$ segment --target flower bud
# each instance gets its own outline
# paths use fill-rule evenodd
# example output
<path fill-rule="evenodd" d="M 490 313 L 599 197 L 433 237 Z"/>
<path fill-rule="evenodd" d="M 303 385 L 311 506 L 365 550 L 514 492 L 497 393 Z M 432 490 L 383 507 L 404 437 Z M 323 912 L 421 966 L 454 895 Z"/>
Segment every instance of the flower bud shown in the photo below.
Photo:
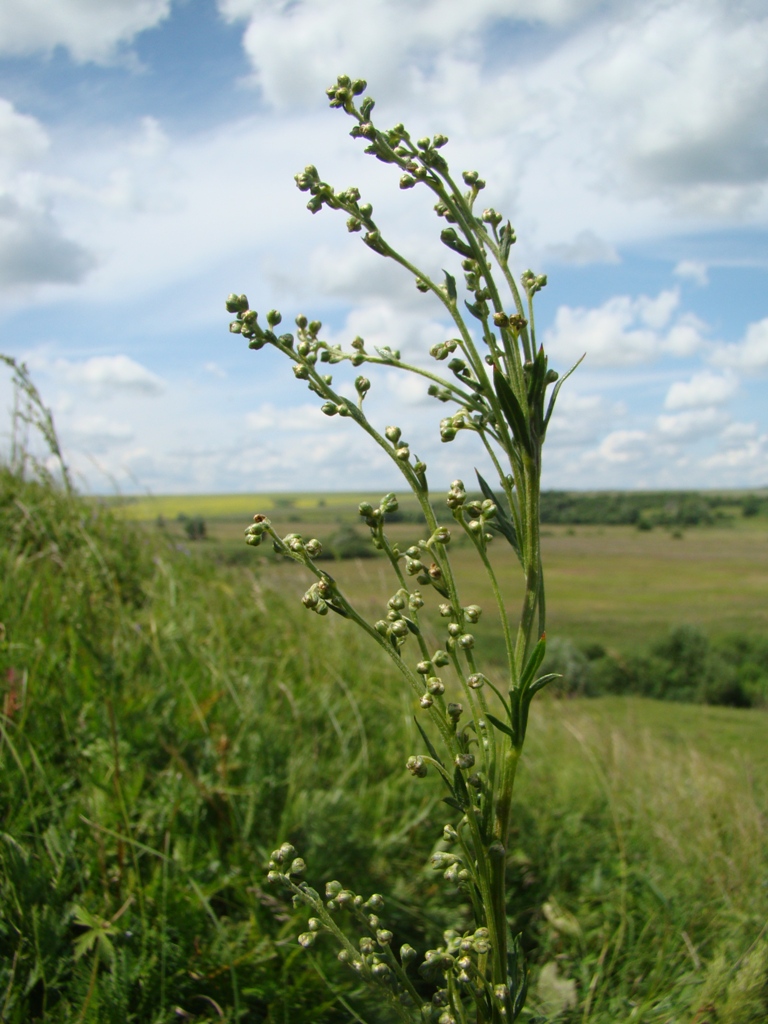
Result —
<path fill-rule="evenodd" d="M 433 868 L 437 870 L 444 869 L 451 866 L 459 861 L 459 859 L 456 855 L 445 852 L 439 851 L 430 856 L 430 863 Z"/>
<path fill-rule="evenodd" d="M 366 903 L 366 906 L 373 910 L 380 910 L 384 908 L 385 904 L 384 897 L 378 893 L 373 893 Z M 369 924 L 373 919 L 374 918 L 369 918 Z M 376 927 L 376 925 L 372 923 L 371 927 Z"/>
<path fill-rule="evenodd" d="M 268 312 L 266 317 L 268 325 L 273 328 L 281 323 L 282 319 L 282 314 L 277 310 L 273 309 Z"/>
<path fill-rule="evenodd" d="M 396 444 L 399 440 L 402 433 L 400 428 L 396 426 L 389 426 L 385 428 L 385 436 L 391 443 Z"/>
<path fill-rule="evenodd" d="M 422 709 L 427 710 L 433 706 L 434 702 L 433 698 L 426 694 L 419 698 L 419 703 Z"/>
<path fill-rule="evenodd" d="M 342 885 L 338 880 L 333 880 L 326 883 L 325 892 L 326 897 L 335 898 L 343 889 Z"/>
<path fill-rule="evenodd" d="M 446 527 L 438 527 L 436 531 L 433 533 L 432 540 L 440 544 L 444 545 L 449 543 L 451 538 L 450 530 Z"/>
<path fill-rule="evenodd" d="M 409 597 L 409 607 L 411 611 L 417 611 L 424 606 L 424 602 L 419 591 L 414 591 Z"/>
<path fill-rule="evenodd" d="M 458 638 L 458 644 L 461 649 L 466 651 L 472 649 L 475 643 L 474 635 L 467 633 L 465 633 Z"/>
<path fill-rule="evenodd" d="M 407 461 L 410 457 L 410 452 L 408 444 L 395 448 L 395 456 L 398 460 L 403 461 Z"/>
<path fill-rule="evenodd" d="M 468 677 L 467 681 L 470 688 L 474 689 L 478 689 L 482 688 L 486 681 L 486 677 L 481 673 L 474 673 Z"/>
<path fill-rule="evenodd" d="M 463 609 L 466 620 L 472 623 L 477 623 L 483 610 L 478 605 L 469 605 Z"/>
<path fill-rule="evenodd" d="M 426 777 L 428 770 L 428 768 L 422 756 L 418 755 L 409 757 L 406 763 L 406 767 L 409 772 L 416 777 L 421 778 Z"/>
<path fill-rule="evenodd" d="M 376 938 L 379 945 L 386 946 L 390 944 L 393 938 L 393 933 L 387 929 L 378 929 L 376 933 Z"/>
<path fill-rule="evenodd" d="M 290 867 L 289 874 L 300 876 L 304 874 L 306 870 L 306 864 L 303 858 L 297 857 L 292 862 Z"/>
<path fill-rule="evenodd" d="M 432 668 L 431 661 L 423 660 L 418 663 L 416 667 L 417 673 L 424 675 L 428 675 Z"/>
<path fill-rule="evenodd" d="M 390 633 L 400 639 L 407 637 L 410 629 L 404 619 L 398 619 L 397 621 L 393 622 L 390 628 Z"/>
<path fill-rule="evenodd" d="M 355 386 L 359 395 L 364 396 L 369 391 L 371 384 L 370 380 L 363 376 L 358 376 L 355 381 Z"/>
<path fill-rule="evenodd" d="M 450 636 L 455 637 L 459 636 L 462 632 L 461 627 L 457 622 L 451 622 L 448 626 L 448 632 Z"/>
<path fill-rule="evenodd" d="M 445 824 L 443 831 L 443 841 L 453 843 L 458 841 L 459 836 L 454 826 L 450 824 Z"/>
<path fill-rule="evenodd" d="M 409 944 L 406 943 L 401 946 L 399 953 L 401 962 L 404 966 L 412 962 L 416 959 L 418 955 L 416 949 Z"/>
<path fill-rule="evenodd" d="M 382 962 L 377 962 L 371 968 L 371 972 L 374 977 L 380 980 L 383 980 L 389 976 L 390 970 L 386 963 Z"/>
<path fill-rule="evenodd" d="M 315 537 L 306 542 L 305 549 L 308 555 L 312 558 L 317 558 L 322 552 L 322 545 Z"/>
<path fill-rule="evenodd" d="M 329 401 L 324 403 L 321 407 L 321 411 L 326 415 L 330 417 L 336 415 L 339 411 L 338 407 L 334 402 Z"/>
<path fill-rule="evenodd" d="M 300 933 L 297 940 L 302 947 L 307 948 L 311 947 L 314 943 L 317 935 L 313 932 Z"/>
<path fill-rule="evenodd" d="M 474 766 L 475 762 L 474 754 L 468 753 L 459 753 L 454 759 L 454 763 L 457 768 L 464 770 L 466 770 Z"/>
<path fill-rule="evenodd" d="M 226 304 L 226 310 L 231 313 L 242 313 L 247 311 L 249 307 L 248 298 L 243 294 L 239 294 L 232 293 L 227 297 Z"/>
<path fill-rule="evenodd" d="M 363 955 L 369 955 L 374 952 L 375 946 L 373 939 L 368 936 L 363 936 L 358 940 L 358 944 L 360 951 Z"/>
<path fill-rule="evenodd" d="M 427 681 L 426 687 L 429 693 L 434 696 L 441 696 L 445 691 L 445 685 L 439 677 L 430 677 Z"/>
<path fill-rule="evenodd" d="M 447 653 L 442 650 L 436 651 L 431 660 L 436 667 L 442 667 L 447 665 L 450 663 L 450 659 Z"/>
<path fill-rule="evenodd" d="M 449 702 L 447 706 L 447 712 L 452 721 L 457 722 L 463 713 L 463 705 L 460 703 Z"/>

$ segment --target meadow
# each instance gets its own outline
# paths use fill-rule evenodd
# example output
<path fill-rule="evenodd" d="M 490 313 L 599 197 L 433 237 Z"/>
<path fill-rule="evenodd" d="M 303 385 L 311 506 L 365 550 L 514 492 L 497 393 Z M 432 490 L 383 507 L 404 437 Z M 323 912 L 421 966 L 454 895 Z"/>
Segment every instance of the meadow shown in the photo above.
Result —
<path fill-rule="evenodd" d="M 300 572 L 246 549 L 247 561 L 227 558 L 236 530 L 233 518 L 209 519 L 210 541 L 184 543 L 179 522 L 132 524 L 104 507 L 3 472 L 0 496 L 2 714 L 0 732 L 0 1019 L 7 1022 L 244 1021 L 301 1024 L 386 1019 L 322 942 L 307 953 L 294 940 L 307 923 L 263 877 L 270 849 L 287 838 L 301 850 L 314 885 L 336 877 L 385 894 L 387 927 L 421 950 L 433 943 L 461 906 L 426 864 L 450 815 L 435 779 L 413 779 L 402 765 L 418 747 L 413 702 L 387 664 L 342 620 L 320 621 L 299 606 Z M 745 1024 L 765 1021 L 768 972 L 765 712 L 607 697 L 594 700 L 543 700 L 535 707 L 517 795 L 507 877 L 510 914 L 522 937 L 531 968 L 530 1021 Z M 723 539 L 691 531 L 682 538 L 575 530 L 575 536 L 556 529 L 549 538 L 553 601 L 572 593 L 559 614 L 588 634 L 603 597 L 596 583 L 582 613 L 567 566 L 578 566 L 585 544 L 598 547 L 624 572 L 633 561 L 651 584 L 657 576 L 637 552 L 711 551 L 707 574 L 720 571 Z M 724 531 L 747 572 L 768 542 L 757 526 Z M 329 495 L 324 506 L 284 507 L 286 517 L 303 515 L 324 531 L 345 515 Z M 605 571 L 603 582 L 617 601 L 603 625 L 629 637 L 628 621 L 610 625 L 630 586 Z M 371 559 L 334 563 L 354 581 L 377 581 L 378 563 Z M 697 561 L 679 556 L 674 576 L 681 593 L 697 594 L 698 583 L 681 571 Z M 651 609 L 633 636 L 664 618 Z M 707 594 L 692 608 L 709 615 Z"/>

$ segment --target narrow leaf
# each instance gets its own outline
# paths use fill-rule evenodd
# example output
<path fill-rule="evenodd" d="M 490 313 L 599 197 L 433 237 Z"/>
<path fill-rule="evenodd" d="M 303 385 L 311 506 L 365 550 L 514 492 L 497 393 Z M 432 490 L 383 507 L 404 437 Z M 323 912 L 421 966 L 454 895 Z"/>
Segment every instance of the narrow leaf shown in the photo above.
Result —
<path fill-rule="evenodd" d="M 487 306 L 484 311 L 482 306 L 478 303 L 471 303 L 465 300 L 465 305 L 469 312 L 477 319 L 482 322 L 487 318 Z"/>
<path fill-rule="evenodd" d="M 493 376 L 495 389 L 503 413 L 512 431 L 514 437 L 523 447 L 529 455 L 533 456 L 533 447 L 527 421 L 519 402 L 507 380 L 495 366 Z"/>
<path fill-rule="evenodd" d="M 450 301 L 455 302 L 457 298 L 457 291 L 455 278 L 450 274 L 444 270 L 446 290 Z"/>
<path fill-rule="evenodd" d="M 497 509 L 495 518 L 488 521 L 488 525 L 502 534 L 521 559 L 521 554 L 517 538 L 514 522 L 499 498 L 498 498 L 476 468 L 476 475 L 482 492 L 486 499 L 493 501 Z"/>
<path fill-rule="evenodd" d="M 457 798 L 462 806 L 462 810 L 466 810 L 471 803 L 464 778 L 460 769 L 457 767 L 454 772 L 454 791 Z"/>
<path fill-rule="evenodd" d="M 549 683 L 558 678 L 562 678 L 562 674 L 558 673 L 550 673 L 538 678 L 529 687 L 527 691 L 527 696 L 531 697 L 545 687 Z"/>
<path fill-rule="evenodd" d="M 551 394 L 546 415 L 544 421 L 544 425 L 545 431 L 550 419 L 561 387 L 570 376 L 579 366 L 586 356 L 586 352 L 555 384 Z"/>
<path fill-rule="evenodd" d="M 443 802 L 444 802 L 459 812 L 463 813 L 464 809 L 457 799 L 450 797 L 446 797 L 448 798 L 443 798 Z"/>
<path fill-rule="evenodd" d="M 440 766 L 444 768 L 444 764 L 438 755 L 431 741 L 423 728 L 416 718 L 414 716 L 414 720 L 430 755 Z"/>
<path fill-rule="evenodd" d="M 530 656 L 523 670 L 520 681 L 520 686 L 524 691 L 530 683 L 541 664 L 545 655 L 546 647 L 546 636 L 542 635 Z"/>
<path fill-rule="evenodd" d="M 498 729 L 510 737 L 514 741 L 515 738 L 514 733 L 511 727 L 490 713 L 486 713 L 487 719 Z"/>
<path fill-rule="evenodd" d="M 421 632 L 418 626 L 411 620 L 403 615 L 403 619 L 406 623 L 410 632 L 413 634 L 418 636 Z"/>

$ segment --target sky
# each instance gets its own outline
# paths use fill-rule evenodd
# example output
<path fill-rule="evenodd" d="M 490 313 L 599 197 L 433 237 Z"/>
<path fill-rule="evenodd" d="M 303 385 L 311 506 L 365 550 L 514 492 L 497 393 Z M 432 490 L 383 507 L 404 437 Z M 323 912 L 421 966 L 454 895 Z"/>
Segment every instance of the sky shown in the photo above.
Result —
<path fill-rule="evenodd" d="M 399 172 L 366 156 L 344 113 L 329 108 L 324 90 L 342 73 L 367 79 L 379 128 L 403 121 L 415 138 L 441 132 L 451 140 L 443 151 L 455 172 L 476 168 L 488 183 L 483 199 L 513 221 L 515 274 L 531 268 L 549 278 L 537 301 L 537 332 L 556 370 L 587 356 L 563 389 L 544 450 L 544 487 L 566 489 L 768 487 L 768 8 L 760 0 L 384 0 L 3 0 L 0 10 L 0 351 L 25 361 L 54 417 L 77 486 L 88 493 L 188 493 L 384 489 L 397 485 L 396 471 L 349 420 L 327 419 L 285 359 L 269 348 L 256 353 L 228 330 L 227 293 L 246 293 L 254 310 L 280 309 L 287 325 L 300 313 L 322 321 L 328 341 L 388 344 L 423 364 L 430 346 L 454 333 L 435 298 L 418 294 L 407 274 L 368 250 L 331 210 L 312 217 L 292 177 L 310 162 L 337 188 L 356 185 L 371 203 L 387 240 L 428 272 L 461 271 L 442 243 L 427 189 L 398 190 Z M 372 367 L 368 413 L 377 425 L 398 424 L 438 488 L 458 476 L 470 479 L 480 457 L 469 436 L 441 445 L 437 426 L 446 409 L 392 368 Z M 8 445 L 12 391 L 7 371 L 0 372 L 0 445 Z"/>

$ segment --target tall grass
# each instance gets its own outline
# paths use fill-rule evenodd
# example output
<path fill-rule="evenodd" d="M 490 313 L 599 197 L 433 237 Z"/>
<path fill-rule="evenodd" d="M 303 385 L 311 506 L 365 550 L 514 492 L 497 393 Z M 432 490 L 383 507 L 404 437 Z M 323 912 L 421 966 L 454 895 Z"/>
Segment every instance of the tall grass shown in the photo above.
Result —
<path fill-rule="evenodd" d="M 264 587 L 252 569 L 215 567 L 58 489 L 4 470 L 0 474 L 0 687 L 0 1021 L 193 1021 L 341 1022 L 353 1019 L 347 1005 L 371 1022 L 381 1018 L 352 980 L 334 969 L 332 952 L 317 944 L 311 960 L 297 950 L 288 907 L 257 885 L 270 848 L 285 835 L 308 852 L 320 880 L 347 869 L 370 891 L 386 888 L 393 896 L 387 912 L 400 939 L 424 950 L 461 909 L 425 866 L 444 815 L 436 792 L 414 785 L 402 769 L 403 738 L 412 727 L 412 708 L 383 665 L 339 622 L 312 622 Z M 510 913 L 522 931 L 533 969 L 531 1011 L 564 1021 L 753 1024 L 766 1020 L 767 812 L 765 717 L 763 713 L 615 700 L 549 702 L 532 726 L 507 875 Z"/>

